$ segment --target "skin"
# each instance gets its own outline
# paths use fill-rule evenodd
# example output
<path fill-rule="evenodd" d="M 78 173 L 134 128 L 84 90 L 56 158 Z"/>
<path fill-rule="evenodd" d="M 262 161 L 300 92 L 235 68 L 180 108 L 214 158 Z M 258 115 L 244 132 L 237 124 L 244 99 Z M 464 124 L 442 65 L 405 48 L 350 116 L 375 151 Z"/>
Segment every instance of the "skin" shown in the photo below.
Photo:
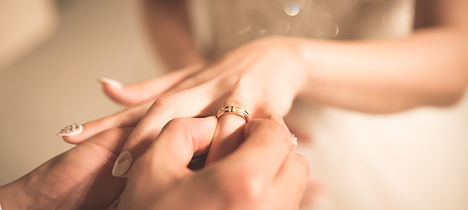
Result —
<path fill-rule="evenodd" d="M 110 172 L 114 162 L 131 130 L 132 129 L 110 129 L 95 136 L 87 141 L 80 144 L 68 151 L 49 160 L 31 172 L 15 181 L 0 188 L 0 202 L 3 208 L 7 210 L 12 209 L 22 210 L 23 209 L 48 209 L 52 210 L 59 209 L 85 209 L 89 210 L 96 209 L 102 210 L 112 204 L 122 191 L 125 185 L 125 180 L 114 178 Z"/>
<path fill-rule="evenodd" d="M 237 151 L 225 161 L 196 172 L 189 170 L 187 166 L 194 155 L 206 151 L 212 139 L 217 121 L 214 117 L 200 119 L 177 119 L 170 122 L 147 152 L 136 163 L 122 197 L 118 199 L 124 188 L 126 181 L 111 176 L 112 165 L 131 129 L 111 129 L 100 134 L 64 153 L 48 161 L 23 177 L 7 185 L 0 187 L 0 202 L 4 209 L 115 209 L 117 205 L 116 200 L 120 200 L 119 209 L 250 209 L 297 209 L 309 175 L 308 163 L 303 157 L 293 152 L 294 145 L 289 131 L 281 123 L 271 120 L 255 121 L 248 124 L 245 129 L 246 140 Z M 278 203 L 278 195 L 283 202 Z M 257 168 L 258 162 L 262 166 Z M 185 202 L 180 202 L 182 197 Z M 213 195 L 213 191 L 219 192 Z M 210 191 L 206 190 L 208 185 Z"/>
<path fill-rule="evenodd" d="M 205 61 L 205 57 L 198 52 L 191 38 L 191 33 L 189 16 L 186 7 L 187 2 L 184 0 L 178 0 L 174 1 L 170 0 L 143 0 L 144 7 L 141 8 L 144 10 L 145 19 L 150 21 L 145 21 L 147 32 L 155 42 L 152 42 L 155 49 L 165 49 L 162 51 L 157 51 L 158 54 L 169 69 L 178 69 Z"/>
<path fill-rule="evenodd" d="M 226 105 L 237 105 L 243 107 L 251 113 L 254 118 L 272 118 L 280 119 L 288 113 L 294 100 L 298 98 L 326 105 L 373 114 L 388 114 L 407 110 L 423 106 L 448 106 L 456 104 L 463 96 L 468 80 L 468 65 L 466 57 L 468 50 L 468 2 L 461 0 L 418 1 L 417 30 L 408 37 L 397 39 L 363 40 L 357 41 L 331 41 L 289 37 L 269 37 L 253 41 L 234 50 L 216 59 L 195 50 L 194 44 L 190 40 L 189 26 L 183 5 L 186 1 L 178 1 L 177 6 L 169 6 L 166 1 L 152 1 L 152 6 L 147 8 L 151 37 L 163 58 L 169 58 L 167 64 L 169 68 L 185 67 L 158 78 L 133 85 L 115 86 L 103 82 L 103 89 L 113 100 L 132 106 L 122 112 L 84 124 L 84 130 L 81 134 L 63 138 L 69 143 L 79 143 L 106 129 L 131 125 L 136 127 L 125 144 L 123 150 L 131 152 L 136 160 L 146 150 L 165 124 L 172 119 L 180 117 L 214 116 L 219 108 Z M 207 166 L 232 152 L 240 140 L 239 128 L 244 124 L 243 119 L 236 116 L 227 115 L 219 119 L 207 160 Z M 155 15 L 177 18 L 152 18 Z M 153 14 L 152 10 L 158 8 L 159 14 Z M 181 58 L 178 62 L 170 59 L 174 58 Z"/>
<path fill-rule="evenodd" d="M 217 121 L 213 118 L 203 119 L 180 119 L 172 121 L 165 127 L 159 136 L 144 154 L 139 158 L 131 172 L 118 209 L 139 209 L 143 210 L 158 209 L 180 209 L 189 210 L 202 209 L 206 210 L 229 209 L 299 209 L 299 204 L 308 179 L 308 163 L 304 158 L 292 151 L 294 145 L 291 139 L 291 134 L 285 126 L 278 122 L 270 120 L 257 120 L 248 123 L 245 128 L 245 140 L 239 148 L 225 159 L 201 170 L 193 172 L 186 167 L 194 152 L 207 150 L 214 133 Z"/>

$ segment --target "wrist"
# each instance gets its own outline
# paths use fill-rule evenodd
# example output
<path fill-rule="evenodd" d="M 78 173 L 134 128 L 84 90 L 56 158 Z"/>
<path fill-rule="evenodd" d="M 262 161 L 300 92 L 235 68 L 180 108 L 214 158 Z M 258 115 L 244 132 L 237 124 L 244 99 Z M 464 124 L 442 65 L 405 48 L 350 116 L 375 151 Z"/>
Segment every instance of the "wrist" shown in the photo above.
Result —
<path fill-rule="evenodd" d="M 312 71 L 314 67 L 308 59 L 304 59 L 304 46 L 309 44 L 310 40 L 301 38 L 291 37 L 282 37 L 282 42 L 285 44 L 281 50 L 287 54 L 285 57 L 289 60 L 285 69 L 282 70 L 287 70 L 289 76 L 293 77 L 292 78 L 288 85 L 294 84 L 298 85 L 294 88 L 296 96 L 300 95 L 307 89 L 311 79 L 310 76 Z"/>
<path fill-rule="evenodd" d="M 328 82 L 329 76 L 327 71 L 324 71 L 329 69 L 325 62 L 324 56 L 328 56 L 330 55 L 325 55 L 330 45 L 325 43 L 324 41 L 317 40 L 303 39 L 299 39 L 300 44 L 296 45 L 296 55 L 298 59 L 304 65 L 303 80 L 304 82 L 299 91 L 297 96 L 308 98 L 313 97 L 313 95 L 323 87 L 324 82 Z"/>

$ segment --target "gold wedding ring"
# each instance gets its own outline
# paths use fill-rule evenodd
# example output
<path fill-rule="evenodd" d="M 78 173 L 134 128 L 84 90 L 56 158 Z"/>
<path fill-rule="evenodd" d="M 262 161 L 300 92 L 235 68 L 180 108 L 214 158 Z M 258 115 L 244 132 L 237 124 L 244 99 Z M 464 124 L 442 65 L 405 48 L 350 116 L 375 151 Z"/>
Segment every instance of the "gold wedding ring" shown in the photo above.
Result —
<path fill-rule="evenodd" d="M 243 118 L 246 122 L 247 123 L 250 119 L 250 114 L 244 109 L 240 107 L 236 106 L 228 106 L 221 108 L 218 112 L 216 116 L 218 118 L 219 118 L 223 115 L 227 114 L 231 114 L 239 116 Z"/>

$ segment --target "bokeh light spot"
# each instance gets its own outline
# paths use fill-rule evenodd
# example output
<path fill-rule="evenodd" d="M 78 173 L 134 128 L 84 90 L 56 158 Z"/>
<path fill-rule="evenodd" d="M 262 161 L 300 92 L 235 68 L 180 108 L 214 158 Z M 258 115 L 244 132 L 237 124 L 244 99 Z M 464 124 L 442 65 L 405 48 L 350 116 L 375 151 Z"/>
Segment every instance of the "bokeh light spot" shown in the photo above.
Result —
<path fill-rule="evenodd" d="M 296 2 L 293 1 L 285 3 L 284 10 L 287 15 L 292 17 L 298 15 L 300 11 L 300 5 Z"/>

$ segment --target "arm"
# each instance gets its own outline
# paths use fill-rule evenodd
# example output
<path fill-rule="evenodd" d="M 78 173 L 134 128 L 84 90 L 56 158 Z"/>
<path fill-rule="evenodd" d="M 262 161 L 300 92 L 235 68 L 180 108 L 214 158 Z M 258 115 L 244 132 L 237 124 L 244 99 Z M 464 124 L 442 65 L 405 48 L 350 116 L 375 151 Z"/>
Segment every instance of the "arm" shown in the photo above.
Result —
<path fill-rule="evenodd" d="M 451 105 L 460 99 L 465 89 L 468 77 L 468 64 L 466 60 L 468 53 L 468 39 L 467 32 L 468 26 L 466 21 L 468 17 L 465 12 L 468 8 L 467 1 L 440 1 L 439 11 L 436 15 L 438 25 L 432 28 L 419 30 L 409 37 L 404 39 L 339 42 L 329 41 L 297 40 L 299 48 L 298 52 L 303 59 L 309 80 L 301 93 L 304 97 L 324 103 L 359 111 L 377 113 L 384 113 L 400 111 L 423 105 Z"/>
<path fill-rule="evenodd" d="M 467 72 L 467 64 L 464 58 L 467 50 L 465 38 L 452 28 L 437 28 L 425 31 L 421 31 L 404 40 L 356 42 L 341 43 L 331 42 L 302 41 L 301 53 L 310 68 L 308 72 L 310 86 L 306 87 L 303 92 L 304 96 L 313 100 L 345 108 L 366 112 L 373 112 L 382 113 L 400 111 L 423 105 L 450 105 L 459 100 L 466 86 Z"/>
<path fill-rule="evenodd" d="M 466 1 L 458 0 L 451 1 L 432 0 L 418 2 L 418 8 L 417 27 L 424 27 L 405 39 L 391 40 L 355 41 L 342 42 L 330 41 L 320 41 L 308 39 L 280 38 L 273 42 L 289 42 L 298 47 L 294 54 L 299 54 L 309 80 L 301 93 L 302 97 L 318 102 L 359 111 L 375 113 L 388 113 L 400 111 L 426 105 L 452 105 L 460 99 L 464 91 L 466 84 L 468 63 L 464 61 L 464 57 L 468 52 L 468 24 L 464 20 L 468 18 L 464 11 L 468 8 Z M 188 21 L 185 10 L 185 2 L 171 4 L 172 11 L 163 7 L 165 0 L 160 0 L 152 2 L 159 5 L 160 10 L 164 10 L 167 14 L 153 11 L 154 16 L 160 15 L 166 17 L 167 21 L 155 17 L 151 18 L 153 24 L 152 29 L 157 32 L 157 28 L 172 28 L 171 32 L 163 29 L 160 34 L 156 33 L 152 37 L 160 43 L 159 50 L 165 52 L 162 56 L 171 68 L 187 65 L 204 59 L 196 50 L 189 36 Z M 179 42 L 173 42 L 175 36 L 177 40 L 186 40 Z"/>
<path fill-rule="evenodd" d="M 26 175 L 4 186 L 0 186 L 0 204 L 5 210 L 42 209 L 105 209 L 116 200 L 122 191 L 125 185 L 125 180 L 116 179 L 111 176 L 112 163 L 115 161 L 115 156 L 120 152 L 120 148 L 130 132 L 130 128 L 125 129 L 111 129 L 95 136 L 75 147 L 49 160 Z"/>
<path fill-rule="evenodd" d="M 158 51 L 159 55 L 167 66 L 169 70 L 178 69 L 190 65 L 197 64 L 204 61 L 203 55 L 197 51 L 196 47 L 191 35 L 189 18 L 187 11 L 187 0 L 144 0 L 144 10 L 146 23 L 150 38 L 155 47 Z"/>

